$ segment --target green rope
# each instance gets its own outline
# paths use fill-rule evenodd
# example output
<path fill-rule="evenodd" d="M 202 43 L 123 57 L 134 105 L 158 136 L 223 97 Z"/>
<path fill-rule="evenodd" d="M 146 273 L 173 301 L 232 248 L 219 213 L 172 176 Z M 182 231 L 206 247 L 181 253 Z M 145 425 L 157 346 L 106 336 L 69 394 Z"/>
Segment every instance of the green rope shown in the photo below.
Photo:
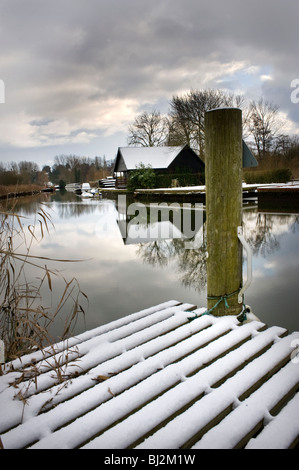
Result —
<path fill-rule="evenodd" d="M 247 312 L 248 314 L 250 310 L 248 309 L 247 308 L 245 304 L 243 304 L 243 309 L 242 311 L 237 318 L 240 323 L 242 323 L 246 321 L 247 319 Z"/>
<path fill-rule="evenodd" d="M 239 290 L 230 294 L 217 297 L 208 297 L 208 300 L 217 300 L 216 304 L 211 308 L 202 314 L 201 315 L 197 315 L 197 314 L 193 317 L 189 317 L 188 320 L 190 322 L 203 316 L 207 315 L 211 315 L 214 310 L 219 306 L 221 302 L 224 302 L 226 310 L 227 309 L 229 309 L 229 305 L 227 299 L 228 299 L 235 295 L 239 293 Z M 238 321 L 242 322 L 246 320 L 247 319 L 246 312 L 246 308 L 244 304 L 243 305 L 243 310 L 239 316 L 238 319 L 244 318 L 244 319 Z"/>

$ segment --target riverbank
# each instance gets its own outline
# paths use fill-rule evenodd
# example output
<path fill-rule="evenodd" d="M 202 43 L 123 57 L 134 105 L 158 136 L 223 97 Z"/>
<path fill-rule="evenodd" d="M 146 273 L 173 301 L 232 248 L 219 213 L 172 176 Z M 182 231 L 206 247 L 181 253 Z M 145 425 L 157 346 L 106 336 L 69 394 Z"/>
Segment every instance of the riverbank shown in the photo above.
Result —
<path fill-rule="evenodd" d="M 7 186 L 1 185 L 0 188 L 0 200 L 3 200 L 16 198 L 20 197 L 31 196 L 39 194 L 44 190 L 44 188 L 38 185 L 23 185 L 17 186 L 13 185 L 11 186 Z"/>

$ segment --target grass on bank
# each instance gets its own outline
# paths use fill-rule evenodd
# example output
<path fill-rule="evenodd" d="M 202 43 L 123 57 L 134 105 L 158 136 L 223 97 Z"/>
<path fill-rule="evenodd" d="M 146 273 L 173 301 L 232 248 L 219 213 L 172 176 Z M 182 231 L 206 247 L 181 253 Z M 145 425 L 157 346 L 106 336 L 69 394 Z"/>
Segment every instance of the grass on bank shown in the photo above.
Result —
<path fill-rule="evenodd" d="M 26 193 L 30 193 L 39 192 L 43 189 L 43 187 L 38 185 L 32 184 L 25 184 L 23 185 L 0 185 L 0 196 L 5 196 L 10 194 L 15 195 Z"/>

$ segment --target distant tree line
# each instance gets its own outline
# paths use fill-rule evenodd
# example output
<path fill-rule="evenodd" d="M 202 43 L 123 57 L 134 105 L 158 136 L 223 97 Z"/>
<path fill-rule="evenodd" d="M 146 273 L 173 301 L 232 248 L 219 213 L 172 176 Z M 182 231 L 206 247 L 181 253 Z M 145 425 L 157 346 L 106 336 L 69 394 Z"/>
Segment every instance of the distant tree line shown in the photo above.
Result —
<path fill-rule="evenodd" d="M 55 157 L 53 166 L 51 167 L 47 166 L 43 167 L 43 171 L 47 172 L 50 181 L 55 184 L 59 184 L 63 181 L 65 184 L 72 183 L 80 183 L 96 181 L 111 175 L 114 167 L 114 160 L 106 160 L 106 157 L 97 156 L 93 158 L 85 157 L 74 155 L 61 155 Z"/>
<path fill-rule="evenodd" d="M 40 166 L 33 162 L 23 161 L 19 163 L 14 162 L 6 163 L 0 163 L 0 185 L 15 185 L 34 184 L 43 186 L 49 182 L 62 186 L 69 183 L 81 183 L 95 181 L 106 177 L 112 174 L 114 164 L 114 160 L 106 160 L 105 156 L 91 158 L 73 155 L 61 155 L 55 157 L 53 166 L 45 165 L 40 172 Z"/>
<path fill-rule="evenodd" d="M 22 161 L 18 163 L 14 162 L 4 163 L 0 163 L 0 185 L 10 186 L 11 185 L 37 185 L 44 186 L 48 180 L 48 176 L 44 172 L 40 170 L 39 166 L 33 162 Z"/>
<path fill-rule="evenodd" d="M 299 154 L 299 136 L 290 136 L 283 133 L 283 126 L 277 105 L 262 98 L 258 101 L 254 100 L 247 102 L 243 96 L 227 93 L 221 90 L 208 89 L 206 90 L 192 90 L 183 95 L 176 95 L 172 97 L 168 114 L 163 116 L 157 109 L 151 112 L 144 112 L 136 117 L 133 123 L 128 128 L 128 144 L 136 146 L 155 146 L 164 145 L 171 146 L 187 144 L 194 149 L 203 160 L 205 159 L 205 139 L 204 124 L 206 111 L 221 107 L 237 107 L 241 109 L 243 114 L 243 132 L 245 137 L 261 164 L 268 156 L 279 155 L 290 159 Z"/>

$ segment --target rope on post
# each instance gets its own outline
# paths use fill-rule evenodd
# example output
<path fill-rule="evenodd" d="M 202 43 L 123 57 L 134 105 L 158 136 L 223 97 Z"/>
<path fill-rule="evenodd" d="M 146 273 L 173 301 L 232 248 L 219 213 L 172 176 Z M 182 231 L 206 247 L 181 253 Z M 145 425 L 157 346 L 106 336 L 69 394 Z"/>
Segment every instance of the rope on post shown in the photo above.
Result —
<path fill-rule="evenodd" d="M 218 297 L 208 297 L 208 300 L 217 300 L 216 304 L 201 315 L 197 315 L 197 314 L 193 317 L 188 317 L 188 321 L 191 322 L 203 316 L 207 315 L 211 315 L 214 310 L 219 306 L 221 302 L 224 302 L 226 310 L 227 309 L 231 308 L 229 306 L 228 299 L 238 294 L 239 294 L 240 290 L 239 290 L 229 294 Z M 239 321 L 241 323 L 247 320 L 247 308 L 243 301 L 243 307 L 242 311 L 238 316 L 237 318 Z"/>

